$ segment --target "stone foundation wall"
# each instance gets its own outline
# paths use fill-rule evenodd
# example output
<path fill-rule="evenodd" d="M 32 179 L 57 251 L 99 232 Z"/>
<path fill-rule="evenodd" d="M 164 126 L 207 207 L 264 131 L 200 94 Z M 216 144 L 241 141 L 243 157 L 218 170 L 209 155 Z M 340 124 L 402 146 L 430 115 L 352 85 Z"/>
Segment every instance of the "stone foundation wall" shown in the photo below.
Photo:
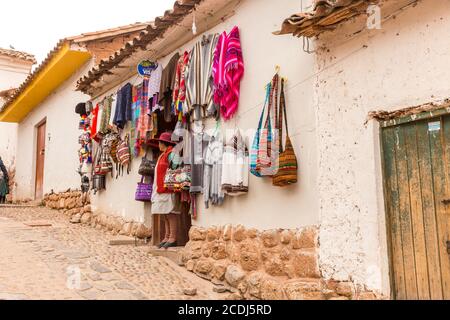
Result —
<path fill-rule="evenodd" d="M 318 260 L 319 249 L 318 228 L 312 227 L 295 230 L 271 230 L 262 232 L 240 226 L 213 227 L 208 229 L 193 227 L 190 231 L 190 240 L 181 254 L 181 261 L 188 270 L 205 279 L 209 280 L 218 285 L 217 289 L 230 292 L 229 299 L 296 300 L 340 300 L 363 299 L 379 299 L 377 295 L 349 282 L 340 282 L 322 279 Z"/>
<path fill-rule="evenodd" d="M 46 207 L 60 211 L 67 215 L 71 220 L 72 223 L 80 223 L 85 224 L 97 229 L 111 232 L 114 235 L 121 235 L 137 237 L 141 239 L 150 238 L 152 235 L 152 229 L 147 227 L 141 223 L 139 223 L 132 221 L 126 221 L 121 218 L 101 213 L 97 213 L 92 211 L 89 194 L 77 190 L 73 191 L 70 190 L 62 193 L 56 193 L 45 195 L 43 203 Z"/>

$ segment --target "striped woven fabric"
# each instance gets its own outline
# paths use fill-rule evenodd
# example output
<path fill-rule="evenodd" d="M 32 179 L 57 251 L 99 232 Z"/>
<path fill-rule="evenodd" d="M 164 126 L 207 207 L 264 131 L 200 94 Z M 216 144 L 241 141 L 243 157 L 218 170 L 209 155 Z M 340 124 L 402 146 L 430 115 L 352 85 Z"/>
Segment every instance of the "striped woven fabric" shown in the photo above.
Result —
<path fill-rule="evenodd" d="M 284 80 L 282 80 L 281 85 L 280 108 L 279 113 L 280 135 L 279 139 L 280 143 L 279 149 L 280 151 L 278 163 L 278 168 L 277 172 L 273 175 L 273 185 L 281 187 L 289 186 L 298 182 L 298 163 L 297 159 L 289 134 L 287 119 L 286 106 L 285 96 L 284 91 Z M 282 121 L 284 117 L 286 129 L 286 145 L 283 152 L 282 135 Z"/>
<path fill-rule="evenodd" d="M 219 36 L 218 34 L 212 34 L 208 36 L 204 35 L 201 41 L 197 42 L 192 50 L 188 70 L 186 81 L 186 102 L 190 112 L 193 112 L 193 120 L 200 120 L 207 116 L 207 110 L 212 108 L 214 103 L 213 98 L 213 93 L 212 68 L 214 52 Z"/>
<path fill-rule="evenodd" d="M 280 154 L 279 163 L 279 168 L 277 173 L 273 177 L 273 185 L 282 187 L 294 184 L 298 182 L 298 163 L 292 143 L 289 137 L 287 137 L 285 151 Z"/>
<path fill-rule="evenodd" d="M 266 88 L 266 95 L 262 113 L 261 114 L 257 130 L 252 146 L 250 153 L 250 170 L 253 175 L 257 177 L 262 177 L 261 173 L 258 166 L 258 162 L 260 147 L 261 135 L 263 128 L 263 123 L 265 110 L 268 105 L 270 97 L 271 87 L 271 83 L 269 83 Z"/>

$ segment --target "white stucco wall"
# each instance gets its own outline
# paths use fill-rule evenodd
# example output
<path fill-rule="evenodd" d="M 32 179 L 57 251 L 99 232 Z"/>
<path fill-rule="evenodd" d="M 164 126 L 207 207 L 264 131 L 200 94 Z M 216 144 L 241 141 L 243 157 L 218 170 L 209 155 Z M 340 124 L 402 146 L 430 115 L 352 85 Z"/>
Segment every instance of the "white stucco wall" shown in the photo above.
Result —
<path fill-rule="evenodd" d="M 80 118 L 75 112 L 76 103 L 88 101 L 89 97 L 75 90 L 76 81 L 89 69 L 86 65 L 82 70 L 75 74 L 30 113 L 18 126 L 18 134 L 16 168 L 16 180 L 17 184 L 16 199 L 20 200 L 27 199 L 34 199 L 35 188 L 36 146 L 37 125 L 46 118 L 46 148 L 44 170 L 44 194 L 54 190 L 54 192 L 62 192 L 70 188 L 80 188 L 80 177 L 76 171 L 79 165 L 78 154 L 79 147 L 78 138 L 81 133 L 78 127 Z"/>
<path fill-rule="evenodd" d="M 299 10 L 299 2 L 290 0 L 245 0 L 236 8 L 236 14 L 206 33 L 229 31 L 236 25 L 240 26 L 241 38 L 245 62 L 245 76 L 241 86 L 240 105 L 237 118 L 225 124 L 224 129 L 237 126 L 243 130 L 256 129 L 265 95 L 264 87 L 272 78 L 277 64 L 281 67 L 281 74 L 288 78 L 287 102 L 291 135 L 299 159 L 300 169 L 299 175 L 300 181 L 298 185 L 284 189 L 273 187 L 270 179 L 260 179 L 252 176 L 250 182 L 250 191 L 248 195 L 236 198 L 227 198 L 224 207 L 215 207 L 208 210 L 204 210 L 203 199 L 199 196 L 199 217 L 193 224 L 207 227 L 212 225 L 241 224 L 263 230 L 277 228 L 294 228 L 319 224 L 317 196 L 317 167 L 315 123 L 316 117 L 313 104 L 314 66 L 314 57 L 302 52 L 302 41 L 292 37 L 276 37 L 271 33 L 279 28 L 281 19 Z M 93 206 L 101 211 L 136 219 L 149 221 L 151 209 L 133 200 L 136 183 L 140 178 L 137 173 L 140 159 L 133 162 L 133 173 L 118 180 L 108 181 L 107 190 L 93 198 Z M 179 52 L 190 50 L 201 35 L 197 39 L 180 48 Z M 174 52 L 159 61 L 165 66 Z M 114 87 L 108 94 L 118 90 Z M 131 79 L 130 83 L 136 83 L 135 79 Z"/>
<path fill-rule="evenodd" d="M 31 69 L 31 63 L 12 58 L 0 56 L 0 91 L 16 88 L 24 81 Z M 0 154 L 7 167 L 13 166 L 16 152 L 17 134 L 17 124 L 0 123 Z M 0 107 L 4 102 L 0 97 Z"/>
<path fill-rule="evenodd" d="M 352 279 L 356 282 L 365 284 L 388 295 L 390 290 L 384 207 L 378 125 L 372 121 L 367 126 L 363 125 L 370 110 L 392 110 L 447 98 L 450 94 L 450 75 L 447 71 L 450 58 L 450 48 L 447 34 L 450 26 L 450 1 L 423 0 L 417 6 L 397 15 L 396 19 L 383 22 L 381 30 L 366 31 L 350 39 L 337 40 L 336 34 L 344 34 L 351 29 L 351 23 L 317 41 L 318 72 L 315 107 L 317 111 L 318 156 L 319 164 L 318 192 L 321 224 L 320 240 L 322 269 L 325 276 L 343 280 Z"/>

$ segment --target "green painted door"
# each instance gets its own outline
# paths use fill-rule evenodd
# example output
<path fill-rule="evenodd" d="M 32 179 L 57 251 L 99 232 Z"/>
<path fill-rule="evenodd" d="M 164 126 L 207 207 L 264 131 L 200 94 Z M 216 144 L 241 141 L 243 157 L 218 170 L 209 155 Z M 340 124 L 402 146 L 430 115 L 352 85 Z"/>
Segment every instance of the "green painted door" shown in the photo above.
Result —
<path fill-rule="evenodd" d="M 450 299 L 450 257 L 449 253 L 450 229 L 450 115 L 437 118 L 388 127 L 382 129 L 382 141 L 385 195 L 391 268 L 391 277 L 395 298 L 403 300 L 420 299 Z"/>

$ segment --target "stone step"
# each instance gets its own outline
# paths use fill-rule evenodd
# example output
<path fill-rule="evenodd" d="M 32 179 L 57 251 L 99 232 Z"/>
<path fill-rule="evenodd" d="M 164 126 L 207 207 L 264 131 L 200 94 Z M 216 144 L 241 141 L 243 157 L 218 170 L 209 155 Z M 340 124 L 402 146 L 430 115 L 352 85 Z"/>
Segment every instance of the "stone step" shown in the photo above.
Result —
<path fill-rule="evenodd" d="M 156 247 L 151 247 L 148 252 L 150 254 L 154 256 L 164 257 L 172 261 L 178 265 L 181 266 L 183 265 L 181 261 L 181 251 L 185 248 L 183 247 L 178 247 L 166 249 L 159 249 Z"/>
<path fill-rule="evenodd" d="M 22 204 L 24 205 L 16 204 L 2 204 L 1 203 L 0 208 L 36 208 L 41 206 L 37 204 Z"/>
<path fill-rule="evenodd" d="M 134 246 L 138 246 L 147 245 L 147 241 L 133 237 L 125 236 L 116 236 L 111 238 L 110 237 L 109 242 L 108 242 L 110 246 L 127 246 L 131 245 Z"/>
<path fill-rule="evenodd" d="M 50 222 L 46 221 L 27 221 L 23 223 L 26 226 L 34 228 L 47 227 L 51 227 L 54 225 Z"/>

